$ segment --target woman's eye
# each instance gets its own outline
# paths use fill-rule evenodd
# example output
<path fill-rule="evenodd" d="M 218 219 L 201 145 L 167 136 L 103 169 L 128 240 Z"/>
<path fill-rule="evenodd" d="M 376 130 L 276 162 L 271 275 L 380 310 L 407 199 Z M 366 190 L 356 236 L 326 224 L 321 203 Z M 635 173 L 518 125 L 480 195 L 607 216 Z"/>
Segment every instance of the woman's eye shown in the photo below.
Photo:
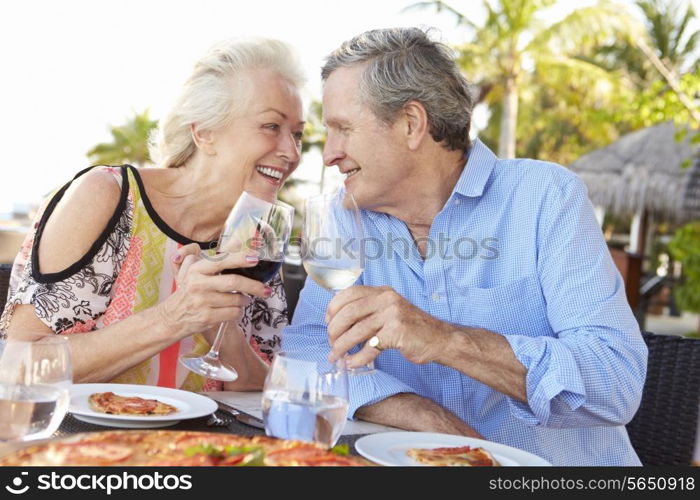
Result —
<path fill-rule="evenodd" d="M 296 132 L 298 133 L 294 133 L 294 138 L 296 142 L 301 143 L 303 139 L 303 133 L 301 132 Z"/>
<path fill-rule="evenodd" d="M 266 124 L 264 127 L 270 130 L 277 131 L 280 129 L 280 125 L 278 124 L 273 123 L 269 124 Z"/>

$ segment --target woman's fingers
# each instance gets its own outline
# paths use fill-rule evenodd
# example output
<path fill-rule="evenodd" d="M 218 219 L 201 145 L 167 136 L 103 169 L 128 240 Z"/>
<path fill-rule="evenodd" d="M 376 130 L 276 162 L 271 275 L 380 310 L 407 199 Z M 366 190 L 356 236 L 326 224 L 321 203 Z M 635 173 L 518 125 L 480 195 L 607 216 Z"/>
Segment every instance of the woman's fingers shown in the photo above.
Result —
<path fill-rule="evenodd" d="M 213 275 L 218 274 L 229 269 L 246 268 L 253 267 L 258 264 L 258 258 L 256 255 L 243 253 L 225 253 L 209 257 L 207 256 L 196 263 L 196 270 L 202 274 Z"/>
<path fill-rule="evenodd" d="M 250 296 L 240 293 L 224 293 L 212 292 L 205 295 L 204 300 L 208 307 L 215 308 L 228 308 L 232 307 L 245 308 L 251 303 L 252 299 Z"/>
<path fill-rule="evenodd" d="M 259 281 L 255 280 L 235 274 L 227 274 L 211 277 L 207 277 L 207 283 L 209 288 L 218 292 L 238 292 L 262 298 L 266 298 L 270 296 L 272 292 L 271 288 L 267 286 Z"/>
<path fill-rule="evenodd" d="M 185 245 L 177 249 L 174 253 L 171 259 L 171 264 L 173 268 L 173 274 L 177 275 L 182 267 L 185 260 L 188 256 L 197 257 L 201 254 L 201 249 L 197 243 L 190 243 L 192 244 Z M 190 264 L 196 260 L 197 259 L 190 259 Z"/>

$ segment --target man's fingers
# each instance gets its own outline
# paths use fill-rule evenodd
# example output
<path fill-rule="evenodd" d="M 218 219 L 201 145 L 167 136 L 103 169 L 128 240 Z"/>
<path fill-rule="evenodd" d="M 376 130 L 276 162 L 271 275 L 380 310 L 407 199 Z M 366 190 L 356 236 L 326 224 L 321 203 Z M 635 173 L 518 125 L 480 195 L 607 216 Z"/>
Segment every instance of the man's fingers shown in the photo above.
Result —
<path fill-rule="evenodd" d="M 338 293 L 329 303 L 326 313 L 326 322 L 330 323 L 336 314 L 347 305 L 353 302 L 364 298 L 370 296 L 376 295 L 381 288 L 358 285 L 346 289 Z"/>
<path fill-rule="evenodd" d="M 351 302 L 347 303 L 333 315 L 328 323 L 327 329 L 329 337 L 329 341 L 332 345 L 342 336 L 355 325 L 364 319 L 376 313 L 377 313 L 378 302 L 370 297 L 362 297 Z"/>
<path fill-rule="evenodd" d="M 329 339 L 331 346 L 331 350 L 329 360 L 334 361 L 340 358 L 357 345 L 363 343 L 372 336 L 382 329 L 381 319 L 376 315 L 370 315 L 359 321 L 343 332 L 333 340 Z"/>
<path fill-rule="evenodd" d="M 354 369 L 366 365 L 376 359 L 376 358 L 380 353 L 380 351 L 366 344 L 365 344 L 359 352 L 349 355 L 346 359 L 346 365 L 348 369 Z"/>

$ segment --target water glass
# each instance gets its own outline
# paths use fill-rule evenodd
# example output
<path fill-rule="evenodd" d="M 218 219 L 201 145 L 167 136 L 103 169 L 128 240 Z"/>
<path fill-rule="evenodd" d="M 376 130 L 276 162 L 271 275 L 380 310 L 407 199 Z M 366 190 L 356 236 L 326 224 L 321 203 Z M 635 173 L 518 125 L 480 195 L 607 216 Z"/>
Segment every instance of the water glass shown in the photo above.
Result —
<path fill-rule="evenodd" d="M 56 335 L 48 335 L 32 341 L 3 340 L 0 344 L 2 351 L 0 355 L 0 441 L 12 441 L 37 439 L 49 437 L 57 430 L 67 411 L 70 399 L 69 390 L 72 383 L 72 366 L 68 338 Z"/>
<path fill-rule="evenodd" d="M 330 448 L 336 443 L 341 434 L 347 419 L 349 395 L 347 371 L 344 358 L 334 363 L 311 359 L 310 353 L 294 352 L 278 352 L 267 375 L 263 391 L 262 405 L 266 434 L 277 438 L 315 442 Z"/>

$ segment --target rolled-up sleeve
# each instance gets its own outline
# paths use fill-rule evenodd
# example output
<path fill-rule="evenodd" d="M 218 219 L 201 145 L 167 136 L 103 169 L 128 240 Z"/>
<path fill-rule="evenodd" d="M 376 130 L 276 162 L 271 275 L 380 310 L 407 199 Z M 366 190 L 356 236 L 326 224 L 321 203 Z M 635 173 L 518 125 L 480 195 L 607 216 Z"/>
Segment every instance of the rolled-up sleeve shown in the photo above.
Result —
<path fill-rule="evenodd" d="M 517 359 L 527 368 L 526 381 L 527 403 L 509 400 L 512 415 L 532 425 L 552 427 L 575 427 L 605 425 L 623 425 L 630 421 L 638 408 L 646 374 L 647 349 L 626 298 L 623 280 L 615 266 L 596 220 L 584 186 L 578 178 L 570 178 L 564 186 L 553 188 L 546 201 L 547 207 L 538 225 L 538 274 L 546 304 L 548 320 L 555 336 L 505 335 Z"/>
<path fill-rule="evenodd" d="M 316 284 L 311 278 L 307 278 L 294 313 L 292 324 L 283 330 L 282 341 L 282 350 L 298 350 L 313 353 L 316 359 L 326 360 L 330 352 L 330 348 L 325 320 L 325 314 L 328 304 L 332 298 L 330 293 Z M 363 406 L 376 403 L 382 400 L 399 393 L 416 392 L 413 388 L 388 374 L 378 369 L 373 373 L 349 377 L 350 400 L 348 417 L 353 418 L 357 409 Z"/>

